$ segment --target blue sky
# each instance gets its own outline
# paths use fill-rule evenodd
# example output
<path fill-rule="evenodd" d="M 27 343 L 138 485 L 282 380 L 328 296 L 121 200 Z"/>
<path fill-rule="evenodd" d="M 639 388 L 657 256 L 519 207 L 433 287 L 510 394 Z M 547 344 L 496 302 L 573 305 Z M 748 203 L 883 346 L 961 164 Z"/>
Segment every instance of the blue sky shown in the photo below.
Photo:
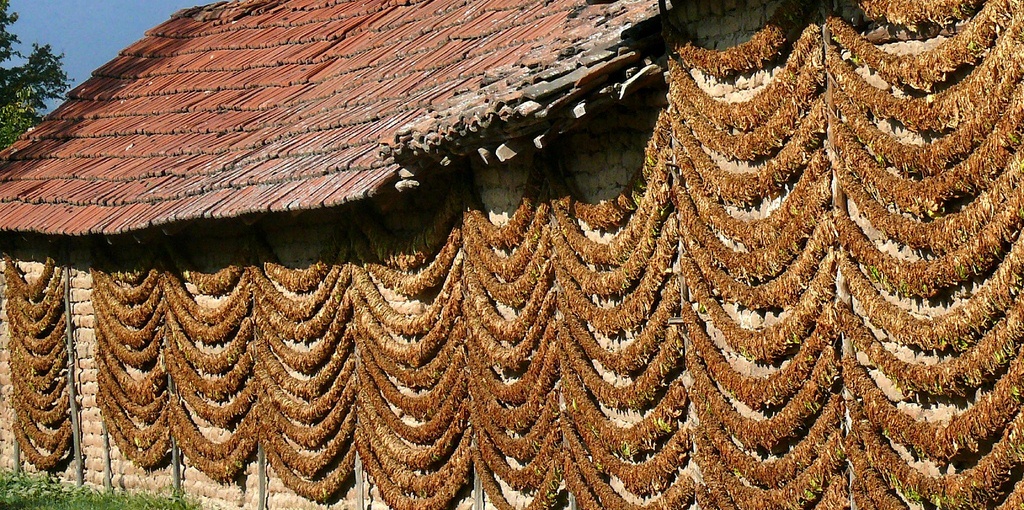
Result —
<path fill-rule="evenodd" d="M 143 37 L 145 31 L 169 19 L 172 14 L 180 9 L 213 2 L 213 0 L 10 0 L 10 11 L 17 12 L 21 18 L 8 30 L 18 36 L 26 47 L 34 42 L 51 45 L 57 53 L 64 53 L 65 70 L 73 80 L 72 88 L 87 80 L 93 71 L 116 56 L 118 51 Z"/>

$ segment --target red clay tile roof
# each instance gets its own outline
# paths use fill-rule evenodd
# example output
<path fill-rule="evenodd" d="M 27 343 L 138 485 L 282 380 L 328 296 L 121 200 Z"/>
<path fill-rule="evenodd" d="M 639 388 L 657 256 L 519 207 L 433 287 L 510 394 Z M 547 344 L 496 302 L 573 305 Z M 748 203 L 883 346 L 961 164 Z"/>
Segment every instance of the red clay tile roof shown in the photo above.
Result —
<path fill-rule="evenodd" d="M 614 64 L 624 28 L 655 16 L 658 4 L 652 0 L 622 0 L 612 5 L 588 6 L 581 0 L 422 0 L 418 1 L 246 0 L 183 10 L 101 68 L 44 122 L 0 155 L 0 230 L 72 235 L 120 233 L 188 219 L 232 217 L 257 212 L 309 209 L 337 205 L 367 196 L 396 180 L 395 152 L 424 152 L 499 116 L 503 122 L 544 114 L 544 107 L 580 90 L 581 75 Z M 396 145 L 397 150 L 382 151 L 382 144 Z"/>

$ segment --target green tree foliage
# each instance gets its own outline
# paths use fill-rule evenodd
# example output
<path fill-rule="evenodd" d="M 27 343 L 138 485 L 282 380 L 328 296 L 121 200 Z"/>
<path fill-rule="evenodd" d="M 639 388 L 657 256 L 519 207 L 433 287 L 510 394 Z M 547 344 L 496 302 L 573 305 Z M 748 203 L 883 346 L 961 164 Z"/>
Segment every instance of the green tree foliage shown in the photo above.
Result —
<path fill-rule="evenodd" d="M 9 0 L 0 0 L 0 148 L 6 147 L 15 141 L 17 137 L 39 121 L 47 101 L 60 98 L 67 89 L 69 84 L 68 78 L 62 67 L 62 55 L 54 54 L 50 45 L 32 44 L 31 51 L 26 54 L 19 49 L 21 43 L 17 36 L 9 31 L 9 27 L 19 19 L 17 13 L 9 12 Z"/>

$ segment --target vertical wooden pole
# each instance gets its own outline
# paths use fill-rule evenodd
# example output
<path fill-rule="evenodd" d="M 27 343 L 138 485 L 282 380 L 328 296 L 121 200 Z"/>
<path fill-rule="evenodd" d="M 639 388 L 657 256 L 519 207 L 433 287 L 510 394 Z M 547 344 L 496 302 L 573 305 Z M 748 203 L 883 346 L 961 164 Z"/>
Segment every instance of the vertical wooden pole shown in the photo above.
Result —
<path fill-rule="evenodd" d="M 482 481 L 478 470 L 475 466 L 472 473 L 473 479 L 473 508 L 479 510 L 485 510 L 485 502 L 484 491 L 482 485 Z M 473 448 L 477 448 L 477 439 L 474 435 L 472 439 Z"/>
<path fill-rule="evenodd" d="M 559 393 L 559 419 L 562 420 L 566 419 L 566 410 L 567 408 L 563 391 L 562 393 L 561 383 L 559 382 L 557 389 Z M 574 494 L 569 490 L 567 482 L 566 484 L 566 488 L 568 496 L 568 504 L 569 510 L 577 510 L 577 502 Z"/>
<path fill-rule="evenodd" d="M 839 180 L 838 174 L 833 167 L 832 176 L 832 199 L 835 212 L 844 217 L 849 217 L 849 206 L 846 194 Z M 828 106 L 827 129 L 827 149 L 834 155 L 833 144 L 833 126 L 835 114 L 833 107 L 832 94 L 833 81 L 826 71 L 826 101 Z M 852 300 L 846 280 L 841 270 L 837 270 L 836 276 L 837 294 L 838 301 L 852 307 Z M 843 332 L 842 337 L 841 351 L 844 356 L 852 353 L 852 346 L 847 335 Z M 823 55 L 827 53 L 831 34 L 827 26 L 823 25 L 822 29 L 823 49 Z M 839 163 L 833 162 L 834 165 Z"/>
<path fill-rule="evenodd" d="M 832 36 L 827 24 L 822 23 L 822 61 L 825 68 L 827 116 L 826 121 L 826 148 L 830 158 L 835 157 L 833 128 L 836 120 L 833 99 L 833 82 L 832 77 L 829 73 L 827 63 L 828 50 Z M 833 206 L 836 213 L 845 217 L 849 216 L 849 206 L 847 197 L 834 166 L 839 163 L 833 158 L 832 183 L 832 194 Z M 852 300 L 846 279 L 841 270 L 837 268 L 836 275 L 836 297 L 842 306 L 852 306 Z M 847 467 L 848 501 L 852 510 L 858 510 L 854 497 L 854 473 L 847 460 Z M 851 341 L 845 331 L 840 333 L 841 343 L 837 347 L 842 357 L 854 355 Z M 850 434 L 851 419 L 848 409 L 844 411 L 842 426 L 844 435 Z M 850 400 L 852 396 L 844 381 L 841 381 L 844 400 Z M 825 21 L 831 13 L 825 12 Z"/>
<path fill-rule="evenodd" d="M 172 435 L 171 442 L 172 468 L 172 481 L 173 491 L 175 495 L 182 495 L 182 475 L 180 451 L 175 438 Z"/>
<path fill-rule="evenodd" d="M 14 475 L 20 475 L 21 471 L 21 455 L 20 444 L 15 436 L 13 443 L 13 451 Z M 8 335 L 8 342 L 10 342 L 10 335 Z M 17 423 L 11 424 L 16 427 Z M 6 292 L 6 283 L 5 281 L 5 294 Z M 8 344 L 8 349 L 10 346 Z"/>
<path fill-rule="evenodd" d="M 14 471 L 15 475 L 20 475 L 21 471 L 21 456 L 20 445 L 15 437 L 13 448 Z"/>
<path fill-rule="evenodd" d="M 566 412 L 567 408 L 564 396 L 561 386 L 561 382 L 559 382 L 556 391 L 558 391 L 559 403 L 559 419 L 562 420 L 566 419 L 567 414 Z M 566 489 L 568 496 L 568 505 L 570 510 L 577 510 L 577 504 L 575 496 L 569 489 L 566 482 Z M 563 476 L 563 483 L 564 481 L 564 474 Z"/>
<path fill-rule="evenodd" d="M 63 269 L 63 279 L 65 317 L 66 325 L 65 330 L 68 361 L 67 375 L 68 381 L 71 425 L 72 427 L 73 453 L 76 469 L 76 484 L 81 487 L 84 483 L 84 464 L 82 456 L 80 419 L 77 398 L 76 375 L 76 354 L 75 349 L 71 295 L 70 250 L 65 246 L 65 265 Z"/>
<path fill-rule="evenodd" d="M 559 419 L 562 420 L 566 419 L 567 414 L 566 412 L 567 406 L 564 398 L 564 394 L 561 390 L 561 384 L 559 384 L 559 404 L 560 410 L 559 415 Z M 568 504 L 569 510 L 578 510 L 578 506 L 576 498 L 572 491 L 569 490 L 567 481 L 565 483 L 568 496 Z"/>
<path fill-rule="evenodd" d="M 258 488 L 258 499 L 257 510 L 266 510 L 268 503 L 268 478 L 266 453 L 263 438 L 257 437 L 257 466 Z M 255 316 L 258 310 L 258 306 L 255 293 L 250 293 L 250 317 L 255 323 L 256 319 Z M 259 327 L 253 329 L 251 341 L 254 345 L 258 346 L 261 338 Z M 253 410 L 258 412 L 258 403 L 257 408 Z"/>
<path fill-rule="evenodd" d="M 357 452 L 355 459 L 355 465 L 354 469 L 355 473 L 356 508 L 360 510 L 366 510 L 366 490 L 364 478 L 365 476 L 361 459 Z"/>
<path fill-rule="evenodd" d="M 171 456 L 172 478 L 173 493 L 177 496 L 182 495 L 182 463 L 180 449 L 174 434 L 171 434 Z M 167 376 L 168 380 L 168 401 L 167 405 L 174 405 L 174 400 L 178 398 L 175 384 L 173 379 L 168 372 Z"/>
<path fill-rule="evenodd" d="M 474 508 L 481 510 L 485 509 L 485 495 L 479 473 L 474 470 L 474 475 L 473 473 L 474 481 L 473 491 L 474 497 Z"/>
<path fill-rule="evenodd" d="M 112 479 L 112 468 L 111 451 L 109 433 L 107 429 L 105 421 L 102 422 L 102 430 L 104 453 L 104 488 L 109 492 L 113 490 Z"/>
<path fill-rule="evenodd" d="M 682 258 L 685 253 L 685 248 L 682 237 L 680 234 L 677 244 L 677 251 L 673 271 L 679 276 L 680 298 L 680 307 L 689 306 L 689 291 L 687 282 L 681 273 Z M 685 186 L 675 155 L 676 141 L 673 135 L 671 141 L 673 151 L 672 162 L 669 167 L 670 171 L 669 176 L 670 192 L 674 194 L 681 188 Z M 678 218 L 678 207 L 674 212 Z M 676 201 L 673 201 L 674 206 Z"/>
<path fill-rule="evenodd" d="M 257 448 L 258 487 L 258 510 L 266 510 L 267 506 L 267 486 L 268 482 L 267 473 L 267 462 L 264 447 L 262 443 L 258 443 Z"/>

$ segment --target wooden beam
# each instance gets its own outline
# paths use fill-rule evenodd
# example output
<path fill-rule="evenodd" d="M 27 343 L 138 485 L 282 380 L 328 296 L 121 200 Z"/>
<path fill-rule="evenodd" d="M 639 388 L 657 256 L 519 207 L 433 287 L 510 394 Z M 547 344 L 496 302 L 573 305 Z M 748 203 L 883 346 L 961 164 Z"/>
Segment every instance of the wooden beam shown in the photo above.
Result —
<path fill-rule="evenodd" d="M 174 495 L 179 496 L 182 494 L 182 463 L 180 449 L 173 434 L 171 436 L 171 453 L 172 485 Z M 173 379 L 168 372 L 167 376 L 168 380 L 168 398 L 167 405 L 173 405 L 173 399 L 178 398 L 175 384 Z"/>
<path fill-rule="evenodd" d="M 267 506 L 267 486 L 268 482 L 267 473 L 267 462 L 265 450 L 263 444 L 259 442 L 257 452 L 258 486 L 258 510 L 266 510 Z"/>
<path fill-rule="evenodd" d="M 479 510 L 486 510 L 484 491 L 482 486 L 482 482 L 479 471 L 475 466 L 472 473 L 473 479 L 473 508 Z M 476 447 L 476 437 L 472 437 L 473 446 Z"/>
<path fill-rule="evenodd" d="M 355 465 L 354 470 L 355 474 L 356 508 L 359 510 L 366 510 L 366 497 L 365 476 L 361 459 L 357 452 L 355 459 Z"/>
<path fill-rule="evenodd" d="M 14 471 L 15 475 L 20 475 L 21 471 L 21 456 L 20 445 L 16 437 L 13 446 L 13 451 Z"/>
<path fill-rule="evenodd" d="M 68 363 L 67 369 L 69 408 L 72 431 L 73 452 L 75 466 L 76 484 L 81 487 L 84 483 L 84 460 L 82 456 L 80 419 L 77 398 L 77 391 L 75 374 L 77 365 L 75 348 L 71 296 L 70 250 L 65 245 L 65 265 L 63 269 L 63 278 L 65 317 L 66 324 L 65 328 Z"/>
<path fill-rule="evenodd" d="M 111 451 L 109 433 L 105 421 L 101 420 L 103 442 L 104 454 L 103 460 L 104 462 L 104 489 L 109 492 L 113 490 L 112 479 L 112 470 Z"/>

